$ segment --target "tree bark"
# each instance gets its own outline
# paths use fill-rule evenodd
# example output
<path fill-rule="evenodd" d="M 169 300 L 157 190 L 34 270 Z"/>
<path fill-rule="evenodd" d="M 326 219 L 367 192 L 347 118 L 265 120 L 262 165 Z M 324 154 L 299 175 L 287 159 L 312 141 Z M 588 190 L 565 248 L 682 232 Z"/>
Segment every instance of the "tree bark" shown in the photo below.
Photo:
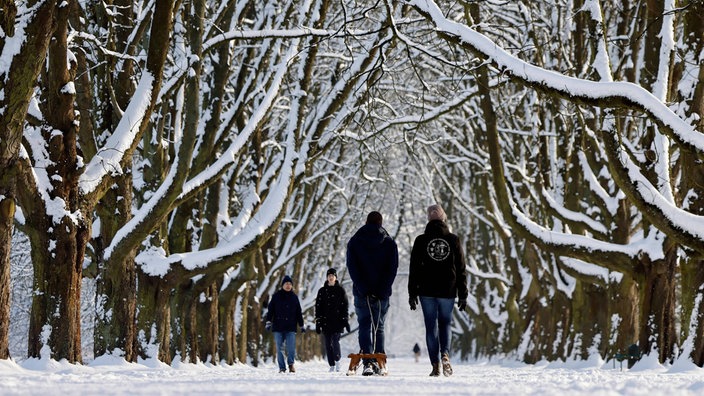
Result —
<path fill-rule="evenodd" d="M 137 354 L 144 359 L 155 358 L 167 364 L 172 363 L 171 345 L 170 341 L 171 331 L 170 323 L 171 317 L 170 300 L 173 287 L 168 280 L 158 276 L 151 276 L 138 270 L 137 310 L 139 314 L 137 318 Z"/>
<path fill-rule="evenodd" d="M 28 234 L 32 242 L 35 279 L 29 337 L 29 357 L 41 357 L 44 344 L 49 347 L 52 358 L 81 362 L 80 313 L 80 299 L 83 259 L 89 231 L 84 222 L 69 215 L 79 211 L 78 188 L 78 157 L 76 141 L 77 133 L 73 103 L 75 94 L 69 87 L 75 75 L 75 63 L 68 67 L 67 55 L 68 51 L 67 38 L 69 7 L 59 7 L 57 13 L 57 26 L 48 49 L 49 57 L 46 79 L 48 83 L 48 89 L 42 93 L 47 105 L 45 113 L 46 124 L 41 127 L 42 135 L 49 148 L 48 154 L 51 165 L 45 168 L 52 185 L 39 187 L 48 189 L 48 195 L 53 202 L 61 202 L 60 214 L 46 202 L 40 193 L 25 196 L 30 200 L 36 200 L 34 207 L 42 209 L 38 212 L 31 212 L 27 218 L 27 226 L 34 230 Z"/>
<path fill-rule="evenodd" d="M 676 250 L 671 248 L 664 259 L 655 261 L 651 264 L 647 263 L 644 267 L 644 273 L 639 275 L 641 309 L 639 339 L 639 346 L 642 353 L 647 354 L 656 352 L 661 363 L 670 362 L 674 355 L 674 348 L 678 343 L 678 336 L 675 330 L 676 316 L 676 299 L 675 295 L 676 287 L 675 279 L 676 265 Z"/>
<path fill-rule="evenodd" d="M 704 268 L 704 261 L 701 256 L 685 257 L 682 261 L 682 282 L 681 286 L 682 300 L 682 339 L 692 338 L 693 348 L 690 356 L 693 362 L 700 367 L 704 366 Z M 676 198 L 693 213 L 704 216 L 704 202 L 701 198 L 704 194 L 704 169 L 701 158 L 691 153 L 681 151 L 680 156 L 681 169 L 680 194 Z M 701 22 L 701 17 L 704 13 L 704 3 L 691 1 L 687 5 L 688 9 L 684 14 L 684 40 L 687 50 L 694 58 L 704 50 L 704 26 Z M 699 132 L 704 132 L 704 62 L 699 61 L 697 77 L 694 83 L 693 92 L 687 113 L 690 118 L 696 119 L 696 127 Z M 673 78 L 673 84 L 677 83 L 684 70 L 692 60 L 684 59 L 675 68 L 680 71 L 676 74 L 677 79 Z M 690 67 L 688 71 L 692 72 L 694 68 Z M 678 98 L 680 102 L 686 98 Z"/>
<path fill-rule="evenodd" d="M 11 304 L 10 299 L 11 284 L 10 269 L 10 251 L 12 239 L 13 225 L 15 209 L 14 194 L 10 191 L 0 189 L 0 360 L 10 359 L 9 344 L 10 314 L 10 308 Z"/>
<path fill-rule="evenodd" d="M 96 357 L 106 353 L 123 357 L 128 361 L 134 362 L 138 358 L 135 352 L 136 334 L 136 295 L 137 291 L 135 259 L 135 250 L 128 250 L 108 262 L 102 261 L 104 251 L 101 247 L 109 245 L 116 232 L 131 218 L 132 202 L 132 180 L 130 172 L 118 177 L 112 190 L 108 191 L 98 206 L 97 211 L 101 220 L 100 226 L 100 241 L 95 241 L 94 248 L 99 261 L 96 288 L 96 315 L 94 333 L 94 352 Z"/>
<path fill-rule="evenodd" d="M 0 72 L 0 88 L 4 93 L 0 98 L 0 164 L 1 173 L 0 179 L 0 359 L 9 359 L 10 297 L 10 253 L 17 195 L 15 180 L 17 176 L 17 162 L 28 106 L 41 68 L 44 64 L 49 42 L 55 28 L 56 1 L 46 1 L 41 4 L 36 1 L 29 1 L 26 6 L 30 9 L 38 5 L 32 14 L 21 16 L 27 21 L 21 48 L 11 60 L 6 69 Z M 15 30 L 17 9 L 13 1 L 3 1 L 2 6 L 3 12 L 1 24 L 5 34 L 0 40 L 0 52 L 7 45 L 18 40 Z"/>

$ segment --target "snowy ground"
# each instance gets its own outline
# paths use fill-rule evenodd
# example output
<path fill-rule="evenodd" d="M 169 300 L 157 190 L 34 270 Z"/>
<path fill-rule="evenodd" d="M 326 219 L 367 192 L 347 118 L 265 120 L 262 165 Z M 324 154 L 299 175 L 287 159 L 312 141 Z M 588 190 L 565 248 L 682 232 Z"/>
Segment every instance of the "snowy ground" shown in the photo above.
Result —
<path fill-rule="evenodd" d="M 158 363 L 130 364 L 110 358 L 101 358 L 89 364 L 80 366 L 50 361 L 32 359 L 19 363 L 0 360 L 0 395 L 127 395 L 138 394 L 161 395 L 199 395 L 203 394 L 234 395 L 363 395 L 367 394 L 444 395 L 695 395 L 704 393 L 704 370 L 696 368 L 678 369 L 645 364 L 623 371 L 609 363 L 596 363 L 600 368 L 588 368 L 595 363 L 563 364 L 546 364 L 528 365 L 517 363 L 454 363 L 454 376 L 434 378 L 428 377 L 430 365 L 424 360 L 416 364 L 411 357 L 389 359 L 389 377 L 377 377 L 347 376 L 343 373 L 328 373 L 327 363 L 318 361 L 297 364 L 297 373 L 278 374 L 276 367 L 270 363 L 258 368 L 242 365 L 215 367 L 207 365 L 177 364 L 169 366 Z"/>

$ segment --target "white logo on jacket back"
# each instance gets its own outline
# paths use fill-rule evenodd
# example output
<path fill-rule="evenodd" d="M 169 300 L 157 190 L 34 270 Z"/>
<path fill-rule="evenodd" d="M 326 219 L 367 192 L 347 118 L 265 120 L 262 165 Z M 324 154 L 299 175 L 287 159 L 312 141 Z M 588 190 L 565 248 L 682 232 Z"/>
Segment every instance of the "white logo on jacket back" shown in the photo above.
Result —
<path fill-rule="evenodd" d="M 441 238 L 437 238 L 430 241 L 427 246 L 427 252 L 430 258 L 436 261 L 441 261 L 445 259 L 449 256 L 450 252 L 450 247 L 447 241 Z"/>

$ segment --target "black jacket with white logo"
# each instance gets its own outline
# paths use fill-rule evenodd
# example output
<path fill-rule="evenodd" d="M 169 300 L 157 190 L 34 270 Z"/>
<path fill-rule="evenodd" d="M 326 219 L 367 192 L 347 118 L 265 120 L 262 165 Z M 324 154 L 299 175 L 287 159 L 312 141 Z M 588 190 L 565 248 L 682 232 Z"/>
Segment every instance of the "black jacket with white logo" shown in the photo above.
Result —
<path fill-rule="evenodd" d="M 426 226 L 425 233 L 416 237 L 412 248 L 408 288 L 409 295 L 413 297 L 420 296 L 466 299 L 468 295 L 467 282 L 467 275 L 463 250 L 457 235 L 450 232 L 448 226 L 440 220 L 432 220 Z"/>

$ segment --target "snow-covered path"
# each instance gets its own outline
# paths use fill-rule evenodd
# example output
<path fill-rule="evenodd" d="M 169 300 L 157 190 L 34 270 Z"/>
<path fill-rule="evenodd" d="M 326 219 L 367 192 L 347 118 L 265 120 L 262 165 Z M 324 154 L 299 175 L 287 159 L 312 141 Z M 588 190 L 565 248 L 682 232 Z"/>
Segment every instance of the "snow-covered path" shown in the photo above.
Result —
<path fill-rule="evenodd" d="M 368 395 L 372 394 L 439 395 L 695 395 L 704 393 L 704 369 L 695 369 L 679 372 L 667 371 L 662 368 L 620 371 L 607 364 L 601 368 L 569 367 L 565 365 L 540 364 L 536 365 L 481 363 L 454 363 L 454 376 L 434 378 L 428 377 L 430 365 L 424 360 L 417 364 L 410 358 L 389 359 L 390 376 L 384 377 L 347 376 L 343 373 L 329 373 L 325 362 L 317 361 L 297 364 L 297 373 L 279 374 L 275 366 L 270 363 L 258 368 L 243 365 L 216 367 L 205 365 L 177 364 L 172 367 L 161 364 L 131 364 L 109 359 L 101 359 L 84 366 L 48 361 L 29 360 L 20 364 L 0 360 L 0 395 L 130 395 L 134 394 L 167 395 L 181 394 L 196 395 L 208 394 L 227 395 Z"/>

